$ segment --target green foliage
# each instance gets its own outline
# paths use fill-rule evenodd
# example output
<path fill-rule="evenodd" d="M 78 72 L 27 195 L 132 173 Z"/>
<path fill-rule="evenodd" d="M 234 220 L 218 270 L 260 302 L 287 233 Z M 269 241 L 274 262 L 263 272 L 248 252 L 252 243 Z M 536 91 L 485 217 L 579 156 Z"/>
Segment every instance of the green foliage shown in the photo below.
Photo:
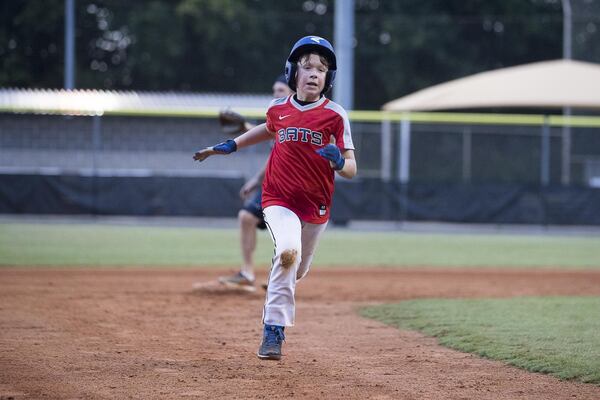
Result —
<path fill-rule="evenodd" d="M 316 34 L 333 39 L 333 1 L 223 0 L 154 0 L 148 1 L 82 0 L 76 2 L 76 36 L 77 86 L 83 88 L 208 91 L 267 92 L 274 77 L 283 71 L 284 62 L 294 41 L 303 35 Z M 560 2 L 535 0 L 435 1 L 357 1 L 355 24 L 355 78 L 356 108 L 377 108 L 387 101 L 434 84 L 485 70 L 541 60 L 561 58 L 562 54 L 562 13 Z M 60 0 L 39 1 L 3 1 L 0 10 L 0 86 L 62 87 L 64 2 Z M 576 58 L 599 62 L 597 18 L 574 5 L 578 37 Z"/>
<path fill-rule="evenodd" d="M 63 83 L 63 76 L 62 72 L 64 52 L 63 38 L 64 26 L 64 0 L 50 0 L 42 2 L 22 1 L 4 1 L 0 3 L 0 86 L 19 87 L 60 87 Z"/>
<path fill-rule="evenodd" d="M 408 301 L 397 304 L 371 307 L 361 310 L 362 315 L 379 320 L 389 325 L 421 331 L 427 335 L 437 337 L 442 345 L 508 363 L 535 372 L 550 373 L 562 379 L 574 379 L 584 382 L 600 384 L 600 301 L 600 297 L 543 297 L 539 298 L 523 297 L 524 298 L 459 300 L 435 299 Z"/>
<path fill-rule="evenodd" d="M 148 227 L 93 224 L 0 224 L 0 265 L 110 265 L 221 266 L 232 267 L 241 263 L 238 233 L 236 229 L 203 229 L 176 227 Z M 600 247 L 598 238 L 542 236 L 411 234 L 405 233 L 375 233 L 329 230 L 323 235 L 313 263 L 321 267 L 331 266 L 452 267 L 466 267 L 596 268 L 600 268 Z M 258 235 L 259 242 L 255 259 L 258 266 L 268 268 L 272 254 L 272 243 L 268 234 L 264 230 Z"/>
<path fill-rule="evenodd" d="M 357 76 L 368 76 L 368 84 L 378 90 L 367 90 L 366 86 L 356 88 L 356 92 L 370 97 L 363 100 L 367 106 L 383 100 L 387 101 L 429 86 L 487 70 L 547 59 L 561 58 L 561 31 L 562 21 L 560 5 L 555 3 L 530 1 L 494 1 L 490 2 L 470 1 L 406 1 L 402 2 L 380 2 L 381 7 L 375 10 L 366 8 L 358 11 L 356 28 L 359 41 L 356 51 L 357 60 L 370 60 L 356 63 Z"/>

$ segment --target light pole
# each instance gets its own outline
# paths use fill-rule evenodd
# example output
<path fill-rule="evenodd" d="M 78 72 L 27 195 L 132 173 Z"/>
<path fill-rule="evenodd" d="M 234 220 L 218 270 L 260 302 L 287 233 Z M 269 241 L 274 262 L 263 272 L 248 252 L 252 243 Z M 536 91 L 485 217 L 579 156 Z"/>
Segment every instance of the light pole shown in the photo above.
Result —
<path fill-rule="evenodd" d="M 65 42 L 64 65 L 64 89 L 74 89 L 75 84 L 74 55 L 74 44 L 75 40 L 74 27 L 75 23 L 74 4 L 75 0 L 65 0 Z"/>
<path fill-rule="evenodd" d="M 570 60 L 572 57 L 572 12 L 570 0 L 562 0 L 563 18 L 563 59 Z M 562 154 L 561 183 L 564 185 L 569 185 L 570 181 L 571 154 L 571 127 L 565 124 L 562 129 Z M 563 107 L 563 115 L 567 120 L 571 115 L 571 108 L 568 106 Z"/>
<path fill-rule="evenodd" d="M 347 110 L 353 110 L 353 88 L 354 66 L 354 0 L 336 0 L 334 13 L 334 44 L 337 58 L 338 70 L 336 77 L 336 84 L 334 87 L 334 100 Z"/>

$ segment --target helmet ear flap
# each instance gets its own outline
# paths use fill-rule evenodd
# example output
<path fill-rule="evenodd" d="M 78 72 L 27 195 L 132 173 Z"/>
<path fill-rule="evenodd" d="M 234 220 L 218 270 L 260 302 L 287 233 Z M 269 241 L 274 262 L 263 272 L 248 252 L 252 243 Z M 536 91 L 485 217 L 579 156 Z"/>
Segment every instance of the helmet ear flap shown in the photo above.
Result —
<path fill-rule="evenodd" d="M 333 87 L 333 83 L 335 79 L 336 72 L 335 70 L 333 71 L 328 71 L 326 75 L 326 78 L 324 88 L 321 94 L 325 94 L 326 93 Z"/>
<path fill-rule="evenodd" d="M 292 91 L 296 91 L 296 72 L 297 68 L 296 64 L 289 61 L 287 61 L 285 65 L 285 75 L 287 82 L 288 85 Z"/>

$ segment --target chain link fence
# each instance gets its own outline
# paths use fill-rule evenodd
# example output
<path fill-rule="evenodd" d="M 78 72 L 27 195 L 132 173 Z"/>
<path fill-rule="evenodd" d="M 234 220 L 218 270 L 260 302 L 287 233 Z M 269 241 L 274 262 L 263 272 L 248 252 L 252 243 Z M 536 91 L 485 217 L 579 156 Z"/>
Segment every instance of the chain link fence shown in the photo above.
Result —
<path fill-rule="evenodd" d="M 564 152 L 562 127 L 543 123 L 539 125 L 478 123 L 411 122 L 381 121 L 352 121 L 352 129 L 361 178 L 379 178 L 386 181 L 441 183 L 507 183 L 548 185 L 562 183 L 564 156 L 569 158 L 569 184 L 596 186 L 600 177 L 600 127 L 595 125 L 571 127 L 570 154 Z M 192 156 L 195 150 L 227 139 L 221 132 L 216 118 L 109 116 L 71 116 L 0 113 L 0 170 L 5 173 L 77 174 L 111 176 L 147 176 L 152 175 L 234 177 L 248 178 L 264 165 L 270 150 L 270 143 L 263 143 L 240 151 L 229 157 L 213 157 L 201 164 L 194 162 Z"/>

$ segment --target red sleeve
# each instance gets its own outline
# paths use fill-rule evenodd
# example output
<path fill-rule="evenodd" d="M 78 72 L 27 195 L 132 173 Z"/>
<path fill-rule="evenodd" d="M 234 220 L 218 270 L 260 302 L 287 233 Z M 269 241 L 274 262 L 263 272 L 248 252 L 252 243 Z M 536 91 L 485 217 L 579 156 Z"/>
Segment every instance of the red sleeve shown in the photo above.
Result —
<path fill-rule="evenodd" d="M 273 124 L 272 117 L 271 108 L 269 108 L 268 112 L 267 110 L 266 121 L 266 127 L 269 132 L 273 133 L 275 132 L 275 128 Z"/>
<path fill-rule="evenodd" d="M 344 137 L 343 139 L 344 133 L 344 126 L 342 118 L 337 118 L 335 123 L 333 127 L 334 131 L 334 135 L 336 140 L 336 146 L 342 150 L 345 150 Z"/>

